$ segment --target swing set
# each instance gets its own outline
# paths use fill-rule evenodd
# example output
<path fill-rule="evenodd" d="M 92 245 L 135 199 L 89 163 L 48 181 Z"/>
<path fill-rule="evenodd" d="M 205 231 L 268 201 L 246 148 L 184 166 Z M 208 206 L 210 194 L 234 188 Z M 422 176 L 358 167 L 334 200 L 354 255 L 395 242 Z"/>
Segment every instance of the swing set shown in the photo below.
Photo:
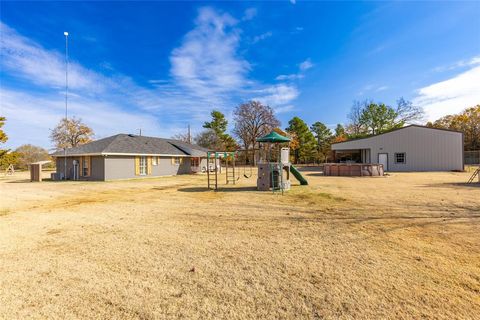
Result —
<path fill-rule="evenodd" d="M 225 173 L 225 183 L 235 185 L 236 181 L 240 179 L 239 171 L 236 166 L 236 160 L 238 159 L 238 155 L 239 151 L 207 151 L 207 173 L 208 189 L 217 191 L 219 183 L 219 177 L 224 169 Z M 247 179 L 253 177 L 253 170 L 251 166 L 247 175 L 246 165 L 243 168 L 243 177 Z M 225 163 L 222 167 L 222 160 Z"/>

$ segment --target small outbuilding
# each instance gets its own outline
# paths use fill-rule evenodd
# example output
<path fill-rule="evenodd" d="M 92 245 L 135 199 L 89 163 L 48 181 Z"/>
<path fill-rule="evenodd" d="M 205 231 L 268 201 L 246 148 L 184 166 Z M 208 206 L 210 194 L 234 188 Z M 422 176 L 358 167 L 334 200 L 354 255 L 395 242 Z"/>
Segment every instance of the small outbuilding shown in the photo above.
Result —
<path fill-rule="evenodd" d="M 29 164 L 30 176 L 30 181 L 32 182 L 36 181 L 38 182 L 42 181 L 42 170 L 43 165 L 52 162 L 48 160 L 43 160 L 45 161 L 40 161 Z"/>
<path fill-rule="evenodd" d="M 441 171 L 464 170 L 464 156 L 463 133 L 456 131 L 434 128 L 416 125 L 410 125 L 373 136 L 332 144 L 335 162 L 340 163 L 369 163 L 382 164 L 385 171 Z"/>

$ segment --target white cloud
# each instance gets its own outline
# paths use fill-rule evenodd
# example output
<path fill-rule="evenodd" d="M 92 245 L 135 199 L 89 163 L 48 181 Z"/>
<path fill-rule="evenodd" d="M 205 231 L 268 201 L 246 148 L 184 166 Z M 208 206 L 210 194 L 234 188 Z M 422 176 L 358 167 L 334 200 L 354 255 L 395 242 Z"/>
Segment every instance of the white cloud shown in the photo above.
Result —
<path fill-rule="evenodd" d="M 283 81 L 285 80 L 289 80 L 291 81 L 303 78 L 305 76 L 302 74 L 289 74 L 287 75 L 280 75 L 275 78 L 277 80 Z"/>
<path fill-rule="evenodd" d="M 299 64 L 299 71 L 296 73 L 290 74 L 286 74 L 278 75 L 275 79 L 280 81 L 284 81 L 286 80 L 291 81 L 300 79 L 304 78 L 305 74 L 305 70 L 306 71 L 314 66 L 315 65 L 311 62 L 310 58 L 309 58 Z"/>
<path fill-rule="evenodd" d="M 284 105 L 286 106 L 279 107 L 274 110 L 276 114 L 286 113 L 289 112 L 291 112 L 296 108 L 292 105 Z"/>
<path fill-rule="evenodd" d="M 413 103 L 424 108 L 429 121 L 435 120 L 445 115 L 459 113 L 464 109 L 480 103 L 480 66 L 476 66 L 447 80 L 435 83 L 419 89 L 417 97 L 413 99 Z"/>
<path fill-rule="evenodd" d="M 227 14 L 220 14 L 210 8 L 201 8 L 196 21 L 195 28 L 186 35 L 181 46 L 173 50 L 170 60 L 172 65 L 171 73 L 177 83 L 191 94 L 197 97 L 217 101 L 220 95 L 245 85 L 247 72 L 250 67 L 247 61 L 237 55 L 236 50 L 240 41 L 239 32 L 233 27 L 238 23 L 233 17 Z"/>
<path fill-rule="evenodd" d="M 167 136 L 171 132 L 186 124 L 199 125 L 209 116 L 209 111 L 214 107 L 224 111 L 228 115 L 233 107 L 239 103 L 259 96 L 275 110 L 285 110 L 293 108 L 292 103 L 298 95 L 298 89 L 293 85 L 263 83 L 249 77 L 250 65 L 238 52 L 241 33 L 237 20 L 228 14 L 219 12 L 209 8 L 201 8 L 193 29 L 185 35 L 179 47 L 172 50 L 170 75 L 165 79 L 151 79 L 146 87 L 140 86 L 129 76 L 119 73 L 108 63 L 108 76 L 98 71 L 91 70 L 72 60 L 69 65 L 69 115 L 83 118 L 85 122 L 93 127 L 98 136 L 105 136 L 122 132 L 132 132 L 141 127 L 146 134 Z M 7 76 L 23 80 L 22 89 L 8 85 L 4 81 L 0 87 L 0 111 L 8 117 L 6 127 L 10 136 L 9 146 L 30 142 L 47 147 L 49 131 L 63 116 L 63 94 L 65 70 L 63 53 L 45 49 L 38 43 L 21 35 L 0 21 L 0 67 Z M 102 65 L 98 70 L 106 70 Z M 253 18 L 252 10 L 248 15 Z"/>
<path fill-rule="evenodd" d="M 257 9 L 255 8 L 249 8 L 245 10 L 244 15 L 242 18 L 243 22 L 244 21 L 252 20 L 257 14 Z"/>
<path fill-rule="evenodd" d="M 8 146 L 14 147 L 24 143 L 35 143 L 45 147 L 49 146 L 49 131 L 64 115 L 63 91 L 65 78 L 65 67 L 63 54 L 47 50 L 37 43 L 20 35 L 14 30 L 0 22 L 0 66 L 3 73 L 22 80 L 30 85 L 28 90 L 7 86 L 5 80 L 0 87 L 0 113 L 7 117 L 6 127 L 9 137 Z M 72 61 L 69 65 L 69 115 L 83 118 L 100 136 L 124 132 L 135 132 L 139 127 L 153 135 L 168 134 L 170 128 L 174 123 L 164 123 L 161 127 L 156 119 L 158 112 L 163 111 L 169 114 L 188 113 L 186 109 L 178 107 L 180 103 L 185 103 L 185 99 L 176 97 L 171 91 L 160 96 L 156 90 L 148 90 L 135 84 L 129 77 L 119 74 L 109 77 L 87 69 Z"/>
<path fill-rule="evenodd" d="M 272 36 L 272 32 L 269 31 L 254 37 L 252 41 L 253 44 L 254 42 L 254 44 L 258 42 L 266 39 Z"/>
<path fill-rule="evenodd" d="M 9 135 L 7 146 L 13 147 L 28 143 L 49 147 L 49 138 L 50 131 L 64 115 L 63 95 L 60 93 L 55 96 L 49 95 L 36 95 L 21 93 L 2 87 L 0 93 L 2 115 L 6 116 L 7 120 L 5 128 Z M 156 135 L 167 134 L 172 131 L 166 126 L 160 127 L 155 118 L 150 115 L 139 113 L 134 110 L 126 111 L 119 110 L 117 106 L 107 103 L 79 97 L 70 97 L 69 110 L 70 116 L 74 115 L 81 118 L 94 129 L 97 138 L 103 137 L 120 132 L 129 133 L 135 133 L 139 127 L 147 134 Z"/>
<path fill-rule="evenodd" d="M 449 65 L 440 66 L 433 69 L 434 72 L 441 72 L 453 70 L 464 67 L 469 67 L 473 66 L 478 65 L 480 64 L 480 55 L 466 60 L 461 60 Z"/>
<path fill-rule="evenodd" d="M 265 104 L 273 106 L 285 106 L 290 102 L 298 97 L 299 92 L 295 86 L 288 85 L 284 84 L 277 84 L 279 85 L 272 86 L 259 91 L 262 95 L 258 96 L 256 99 Z"/>
<path fill-rule="evenodd" d="M 370 92 L 380 92 L 389 89 L 389 86 L 385 85 L 380 85 L 368 84 L 361 88 L 357 94 L 357 95 L 362 96 Z"/>
<path fill-rule="evenodd" d="M 274 85 L 263 84 L 248 77 L 248 72 L 251 68 L 250 64 L 237 53 L 241 31 L 237 25 L 237 20 L 227 14 L 222 14 L 210 8 L 201 8 L 194 29 L 186 35 L 180 47 L 173 50 L 170 60 L 172 64 L 171 72 L 174 78 L 188 93 L 194 97 L 200 106 L 204 103 L 205 109 L 211 109 L 212 104 L 218 107 L 235 105 L 234 99 L 247 100 L 252 98 L 252 94 L 256 92 L 271 93 L 261 97 L 273 108 L 280 108 L 294 100 L 298 94 L 287 94 L 285 87 L 298 91 L 296 87 L 282 84 Z M 256 37 L 252 41 L 257 42 L 271 36 L 270 31 Z"/>
<path fill-rule="evenodd" d="M 40 85 L 52 88 L 59 88 L 64 86 L 65 80 L 65 72 L 64 57 L 58 53 L 46 50 L 34 42 L 20 35 L 0 21 L 0 48 L 1 66 L 6 70 L 18 76 Z M 80 66 L 72 61 L 69 66 L 69 83 L 72 87 L 98 93 L 104 89 L 104 81 L 93 72 Z"/>
<path fill-rule="evenodd" d="M 296 4 L 296 0 L 289 0 L 291 4 Z"/>
<path fill-rule="evenodd" d="M 305 71 L 313 67 L 315 65 L 311 62 L 310 58 L 308 59 L 299 64 L 300 71 Z"/>

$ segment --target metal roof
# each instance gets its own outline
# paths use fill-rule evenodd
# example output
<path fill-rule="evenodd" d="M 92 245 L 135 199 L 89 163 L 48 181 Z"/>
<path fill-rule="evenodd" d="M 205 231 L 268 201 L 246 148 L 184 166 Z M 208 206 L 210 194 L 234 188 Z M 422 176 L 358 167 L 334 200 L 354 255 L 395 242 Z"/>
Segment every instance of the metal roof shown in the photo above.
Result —
<path fill-rule="evenodd" d="M 411 127 L 417 127 L 426 129 L 437 130 L 459 133 L 464 134 L 460 131 L 449 129 L 439 128 L 424 126 L 415 124 L 411 124 L 406 126 L 389 130 L 386 131 L 379 134 L 373 135 L 369 135 L 365 137 L 350 139 L 345 141 L 332 143 L 332 145 L 335 145 L 350 142 L 356 141 L 373 138 L 382 135 L 390 133 Z"/>
<path fill-rule="evenodd" d="M 76 147 L 67 149 L 67 156 L 96 155 L 134 154 L 145 155 L 156 155 L 183 156 L 206 157 L 206 149 L 199 146 L 175 140 L 153 137 L 141 136 L 129 134 L 118 134 L 113 136 L 101 139 Z M 52 154 L 52 156 L 64 156 L 64 151 L 60 150 Z"/>

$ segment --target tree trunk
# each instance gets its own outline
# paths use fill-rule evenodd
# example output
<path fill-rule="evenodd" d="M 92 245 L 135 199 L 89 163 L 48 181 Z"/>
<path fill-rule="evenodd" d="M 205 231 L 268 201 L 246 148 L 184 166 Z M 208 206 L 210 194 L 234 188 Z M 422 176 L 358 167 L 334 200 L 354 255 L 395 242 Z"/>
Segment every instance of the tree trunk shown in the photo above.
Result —
<path fill-rule="evenodd" d="M 252 152 L 252 166 L 255 166 L 256 165 L 255 160 L 255 142 L 253 142 L 252 147 L 253 147 Z"/>

